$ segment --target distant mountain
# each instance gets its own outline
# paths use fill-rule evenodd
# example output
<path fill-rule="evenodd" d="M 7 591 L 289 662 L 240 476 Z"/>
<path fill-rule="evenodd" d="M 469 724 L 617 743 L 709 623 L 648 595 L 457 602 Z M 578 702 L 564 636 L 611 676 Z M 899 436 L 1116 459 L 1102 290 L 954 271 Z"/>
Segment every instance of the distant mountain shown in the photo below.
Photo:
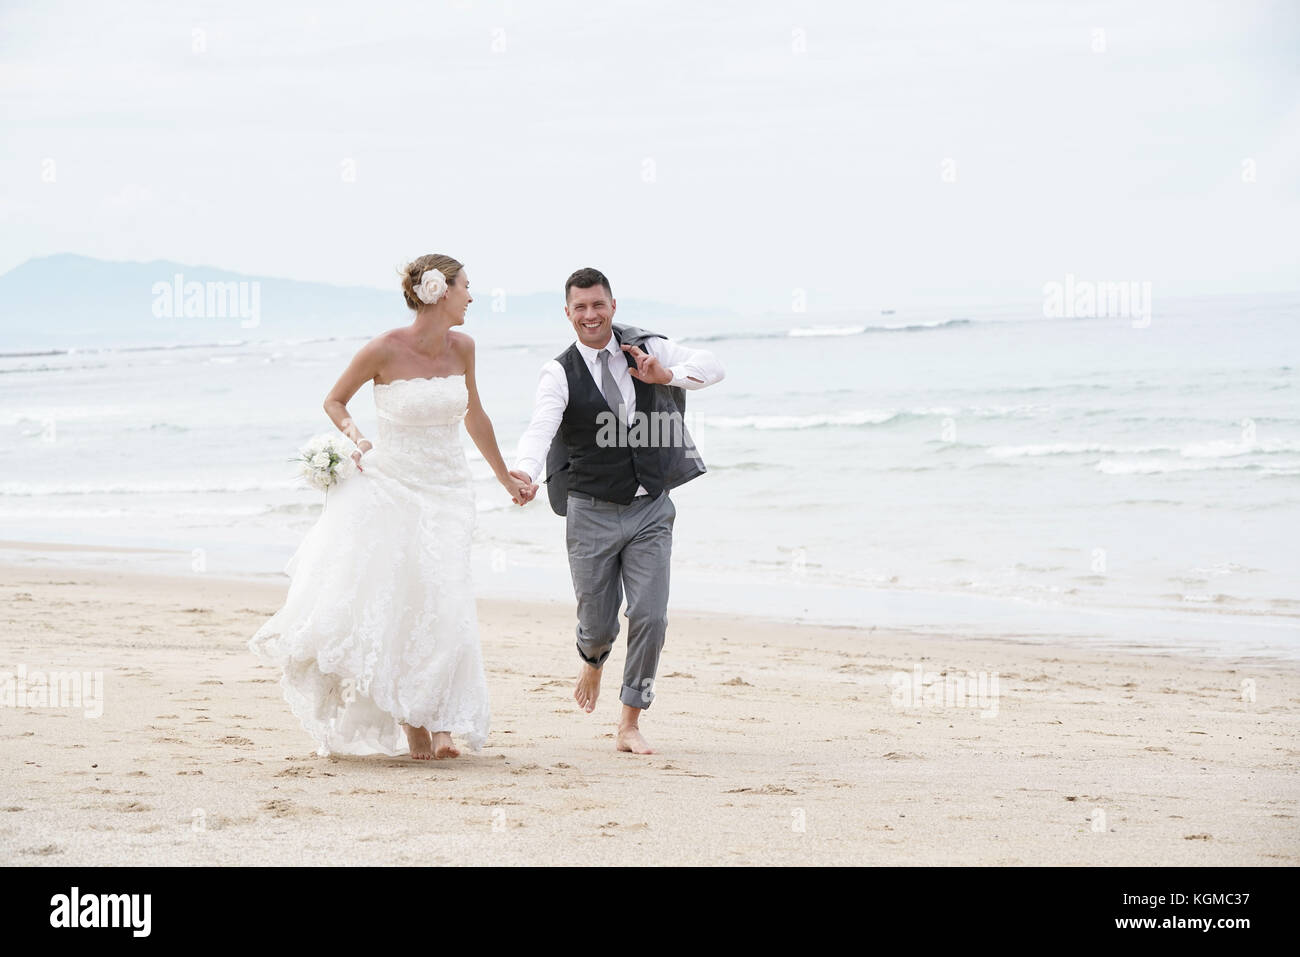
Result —
<path fill-rule="evenodd" d="M 395 276 L 392 291 L 284 279 L 161 260 L 149 262 L 113 262 L 72 254 L 61 254 L 29 260 L 0 276 L 0 353 L 43 350 L 226 342 L 233 340 L 271 340 L 369 336 L 409 321 L 411 314 L 402 301 Z M 468 324 L 472 330 L 490 317 L 492 327 L 502 334 L 536 320 L 563 319 L 561 292 L 508 295 L 501 304 L 485 293 L 475 299 Z M 624 300 L 619 302 L 619 318 L 648 325 L 658 318 L 698 315 L 727 316 L 727 312 L 694 310 L 645 300 Z"/>

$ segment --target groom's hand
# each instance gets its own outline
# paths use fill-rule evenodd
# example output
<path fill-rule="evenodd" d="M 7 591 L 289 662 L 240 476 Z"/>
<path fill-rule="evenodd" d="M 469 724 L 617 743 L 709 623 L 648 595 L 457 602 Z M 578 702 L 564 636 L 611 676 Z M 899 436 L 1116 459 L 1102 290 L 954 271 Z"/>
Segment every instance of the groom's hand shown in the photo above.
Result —
<path fill-rule="evenodd" d="M 629 372 L 633 377 L 642 381 L 654 384 L 668 384 L 674 379 L 671 371 L 663 367 L 659 360 L 635 346 L 623 344 L 621 348 L 632 356 L 637 364 L 636 368 L 629 368 Z"/>

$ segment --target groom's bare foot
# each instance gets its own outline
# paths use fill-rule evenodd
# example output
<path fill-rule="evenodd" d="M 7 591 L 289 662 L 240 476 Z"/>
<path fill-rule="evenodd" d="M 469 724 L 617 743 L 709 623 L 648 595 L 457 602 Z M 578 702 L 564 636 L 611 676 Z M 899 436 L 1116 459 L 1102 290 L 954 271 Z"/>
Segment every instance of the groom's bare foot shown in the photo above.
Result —
<path fill-rule="evenodd" d="M 450 733 L 443 731 L 434 733 L 432 738 L 433 754 L 434 758 L 439 759 L 454 758 L 460 756 L 460 751 L 454 746 Z"/>
<path fill-rule="evenodd" d="M 588 713 L 593 711 L 600 691 L 601 669 L 594 667 L 584 661 L 580 665 L 580 672 L 575 685 L 574 697 L 578 704 Z"/>
<path fill-rule="evenodd" d="M 620 724 L 616 738 L 616 750 L 640 754 L 651 754 L 655 753 L 641 734 L 636 724 Z"/>
<path fill-rule="evenodd" d="M 641 709 L 624 704 L 621 711 L 616 741 L 616 750 L 640 754 L 651 754 L 655 753 L 641 734 L 638 727 Z"/>
<path fill-rule="evenodd" d="M 411 759 L 426 760 L 434 756 L 430 735 L 427 729 L 414 727 L 404 724 L 402 726 L 406 733 Z"/>

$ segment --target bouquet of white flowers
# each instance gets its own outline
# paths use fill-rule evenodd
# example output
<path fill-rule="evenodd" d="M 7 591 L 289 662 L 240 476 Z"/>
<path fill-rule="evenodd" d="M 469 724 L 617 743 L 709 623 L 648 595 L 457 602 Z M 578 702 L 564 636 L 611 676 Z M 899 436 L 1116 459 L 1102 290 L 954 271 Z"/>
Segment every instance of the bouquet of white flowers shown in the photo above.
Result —
<path fill-rule="evenodd" d="M 356 448 L 352 442 L 341 435 L 326 433 L 314 437 L 301 448 L 297 457 L 291 460 L 300 463 L 301 476 L 310 485 L 318 489 L 327 490 L 357 470 L 351 455 Z"/>

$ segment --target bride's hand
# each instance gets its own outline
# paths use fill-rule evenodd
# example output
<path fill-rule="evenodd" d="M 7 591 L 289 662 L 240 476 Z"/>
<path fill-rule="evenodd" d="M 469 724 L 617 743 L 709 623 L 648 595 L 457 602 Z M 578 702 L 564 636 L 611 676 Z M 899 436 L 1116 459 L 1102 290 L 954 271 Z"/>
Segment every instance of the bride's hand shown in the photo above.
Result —
<path fill-rule="evenodd" d="M 364 471 L 360 463 L 364 453 L 371 450 L 373 447 L 369 440 L 363 439 L 357 445 L 357 451 L 354 451 L 351 456 L 359 472 Z"/>

